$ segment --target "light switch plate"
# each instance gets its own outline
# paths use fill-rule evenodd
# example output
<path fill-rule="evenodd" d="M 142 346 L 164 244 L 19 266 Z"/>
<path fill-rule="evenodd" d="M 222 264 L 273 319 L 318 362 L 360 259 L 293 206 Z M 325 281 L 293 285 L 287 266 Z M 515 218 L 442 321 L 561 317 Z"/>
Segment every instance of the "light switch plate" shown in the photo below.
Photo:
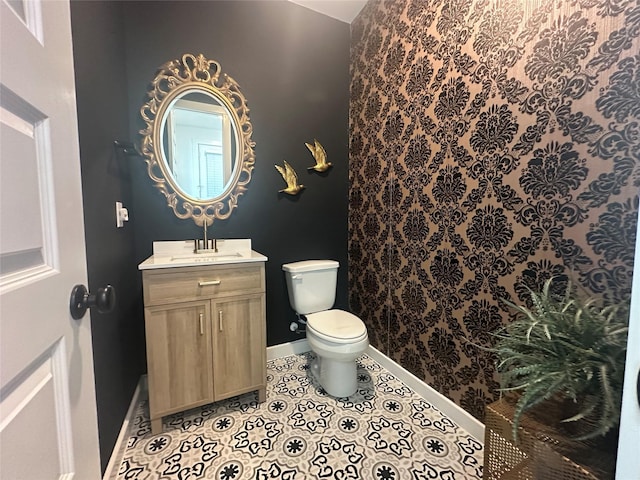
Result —
<path fill-rule="evenodd" d="M 117 228 L 121 228 L 124 226 L 124 222 L 129 220 L 128 211 L 125 207 L 124 209 L 122 202 L 116 202 L 115 206 L 116 218 L 116 224 Z"/>

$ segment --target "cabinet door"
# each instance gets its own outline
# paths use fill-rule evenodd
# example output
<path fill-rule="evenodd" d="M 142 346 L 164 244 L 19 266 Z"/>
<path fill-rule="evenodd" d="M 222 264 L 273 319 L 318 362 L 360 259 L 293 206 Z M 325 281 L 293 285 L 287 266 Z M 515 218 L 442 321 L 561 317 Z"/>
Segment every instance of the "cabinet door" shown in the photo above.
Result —
<path fill-rule="evenodd" d="M 210 302 L 204 301 L 145 308 L 145 314 L 150 410 L 152 418 L 212 402 L 213 398 L 211 345 L 211 333 L 208 320 L 210 316 Z"/>
<path fill-rule="evenodd" d="M 212 302 L 214 389 L 216 400 L 264 387 L 266 383 L 266 359 L 264 299 L 264 294 L 230 298 Z"/>

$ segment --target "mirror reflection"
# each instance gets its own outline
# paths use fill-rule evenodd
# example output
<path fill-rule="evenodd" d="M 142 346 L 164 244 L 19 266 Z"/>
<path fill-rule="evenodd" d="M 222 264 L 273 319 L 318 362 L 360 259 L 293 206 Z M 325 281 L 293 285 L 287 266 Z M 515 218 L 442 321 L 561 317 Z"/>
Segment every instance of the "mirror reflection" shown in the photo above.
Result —
<path fill-rule="evenodd" d="M 199 226 L 211 226 L 216 219 L 225 220 L 232 214 L 251 179 L 255 161 L 253 133 L 247 102 L 237 82 L 221 70 L 220 64 L 200 54 L 195 55 L 187 53 L 160 66 L 147 93 L 147 100 L 139 110 L 146 127 L 140 130 L 141 139 L 138 150 L 145 159 L 148 175 L 178 218 L 191 219 Z"/>
<path fill-rule="evenodd" d="M 163 151 L 167 169 L 178 187 L 186 196 L 199 200 L 213 199 L 223 194 L 233 176 L 234 167 L 237 163 L 235 152 L 235 142 L 236 136 L 229 112 L 226 107 L 208 93 L 202 92 L 187 92 L 175 100 L 173 104 L 167 111 L 162 125 Z"/>

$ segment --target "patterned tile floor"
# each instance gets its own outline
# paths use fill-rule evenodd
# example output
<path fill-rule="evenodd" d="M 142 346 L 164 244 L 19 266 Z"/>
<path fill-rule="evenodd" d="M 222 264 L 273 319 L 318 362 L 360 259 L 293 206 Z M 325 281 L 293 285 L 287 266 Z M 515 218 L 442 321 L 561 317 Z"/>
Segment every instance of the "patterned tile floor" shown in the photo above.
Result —
<path fill-rule="evenodd" d="M 117 470 L 109 480 L 182 480 L 213 479 L 217 480 L 266 479 L 300 480 L 305 479 L 420 480 L 434 479 L 453 480 L 482 478 L 483 445 L 365 354 L 358 360 L 358 391 L 350 397 L 332 398 L 312 379 L 308 368 L 314 354 L 308 353 L 268 361 L 267 401 L 259 405 L 254 392 L 164 418 L 164 433 L 151 435 L 146 398 L 141 399 L 118 457 Z"/>

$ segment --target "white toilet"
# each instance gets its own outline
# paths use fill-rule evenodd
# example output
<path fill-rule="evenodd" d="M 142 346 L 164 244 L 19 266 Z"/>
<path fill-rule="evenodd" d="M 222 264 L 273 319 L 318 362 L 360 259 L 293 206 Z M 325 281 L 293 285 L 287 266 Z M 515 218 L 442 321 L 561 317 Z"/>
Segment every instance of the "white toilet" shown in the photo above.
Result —
<path fill-rule="evenodd" d="M 282 267 L 285 272 L 290 305 L 300 315 L 306 315 L 306 335 L 311 349 L 318 356 L 310 368 L 316 379 L 328 394 L 337 397 L 346 397 L 352 395 L 357 389 L 356 359 L 365 351 L 368 345 L 368 337 L 365 325 L 357 316 L 339 309 L 331 309 L 335 300 L 339 262 L 331 260 L 310 260 L 284 264 Z"/>

